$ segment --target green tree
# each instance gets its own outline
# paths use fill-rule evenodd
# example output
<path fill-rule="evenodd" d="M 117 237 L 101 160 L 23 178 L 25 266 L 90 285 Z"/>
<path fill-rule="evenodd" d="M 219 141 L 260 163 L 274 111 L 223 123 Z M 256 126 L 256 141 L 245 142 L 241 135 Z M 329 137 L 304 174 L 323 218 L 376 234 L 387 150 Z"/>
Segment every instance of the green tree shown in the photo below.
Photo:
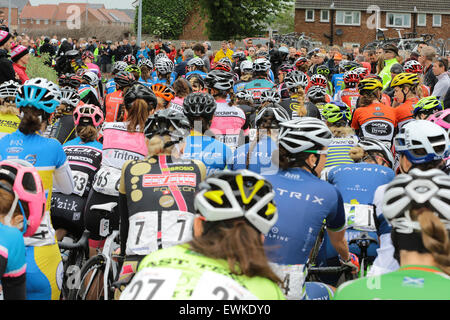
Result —
<path fill-rule="evenodd" d="M 173 39 L 178 39 L 182 32 L 187 18 L 193 7 L 195 1 L 191 0 L 142 0 L 142 33 L 154 35 L 162 38 Z M 137 7 L 135 17 L 135 29 L 137 32 L 138 18 L 138 9 Z"/>
<path fill-rule="evenodd" d="M 285 9 L 280 12 L 270 21 L 269 22 L 272 27 L 273 30 L 277 30 L 279 34 L 283 34 L 290 33 L 295 31 L 295 1 L 292 1 L 291 3 L 287 5 Z"/>
<path fill-rule="evenodd" d="M 199 0 L 203 16 L 207 19 L 206 27 L 208 35 L 211 40 L 240 39 L 247 37 L 256 36 L 264 34 L 268 26 L 278 14 L 287 8 L 292 1 L 278 0 Z"/>

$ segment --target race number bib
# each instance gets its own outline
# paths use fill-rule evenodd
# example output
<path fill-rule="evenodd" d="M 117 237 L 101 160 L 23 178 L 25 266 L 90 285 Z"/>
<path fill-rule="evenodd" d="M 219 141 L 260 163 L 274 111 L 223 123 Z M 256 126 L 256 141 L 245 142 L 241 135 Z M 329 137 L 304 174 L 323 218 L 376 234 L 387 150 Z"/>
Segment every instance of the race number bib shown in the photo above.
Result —
<path fill-rule="evenodd" d="M 79 171 L 72 171 L 72 175 L 74 183 L 74 191 L 73 193 L 81 197 L 84 195 L 89 179 L 89 175 L 86 173 Z"/>
<path fill-rule="evenodd" d="M 270 263 L 271 268 L 278 276 L 283 282 L 285 288 L 281 288 L 284 294 L 288 300 L 302 300 L 305 295 L 305 290 L 304 286 L 307 273 L 306 266 L 302 264 L 296 265 L 282 265 L 274 263 Z"/>
<path fill-rule="evenodd" d="M 207 271 L 202 274 L 192 294 L 191 299 L 194 300 L 259 300 L 258 298 L 234 280 L 226 276 L 211 271 Z"/>
<path fill-rule="evenodd" d="M 194 217 L 193 213 L 177 211 L 150 211 L 133 215 L 130 219 L 129 235 L 127 241 L 127 254 L 133 255 L 145 255 L 160 249 L 169 247 L 192 240 L 192 232 Z"/>
<path fill-rule="evenodd" d="M 367 231 L 376 231 L 376 227 L 374 217 L 374 208 L 372 205 L 358 204 L 351 204 L 345 203 L 344 206 L 346 217 L 346 227 L 348 228 L 350 227 L 356 230 Z"/>
<path fill-rule="evenodd" d="M 44 246 L 51 245 L 55 244 L 55 231 L 51 223 L 50 215 L 49 211 L 46 211 L 40 225 L 37 230 L 32 236 L 28 237 L 24 237 L 24 241 L 26 246 Z"/>
<path fill-rule="evenodd" d="M 239 141 L 239 135 L 217 135 L 215 138 L 219 141 L 223 143 L 233 150 L 237 148 Z"/>
<path fill-rule="evenodd" d="M 97 172 L 94 178 L 93 185 L 93 189 L 98 192 L 104 194 L 114 196 L 119 196 L 119 187 L 121 175 L 121 170 L 108 166 L 104 166 Z"/>
<path fill-rule="evenodd" d="M 131 282 L 120 295 L 120 300 L 168 300 L 172 299 L 175 289 L 182 272 L 181 270 L 165 268 L 145 268 L 136 274 Z"/>

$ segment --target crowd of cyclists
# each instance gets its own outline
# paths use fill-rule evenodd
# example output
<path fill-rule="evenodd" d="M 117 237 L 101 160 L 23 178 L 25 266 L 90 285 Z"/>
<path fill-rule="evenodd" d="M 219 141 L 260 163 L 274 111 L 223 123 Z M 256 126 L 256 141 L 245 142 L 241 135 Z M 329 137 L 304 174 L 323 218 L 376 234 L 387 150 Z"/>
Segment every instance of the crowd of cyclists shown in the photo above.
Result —
<path fill-rule="evenodd" d="M 395 46 L 389 45 L 355 57 L 335 47 L 296 51 L 277 43 L 233 49 L 234 42 L 224 41 L 218 53 L 207 56 L 208 43 L 183 47 L 180 61 L 167 45 L 127 54 L 112 64 L 111 70 L 101 70 L 96 55 L 85 46 L 78 48 L 64 39 L 55 45 L 66 50 L 55 50 L 52 65 L 58 73 L 58 84 L 43 78 L 27 79 L 25 58 L 38 52 L 20 44 L 6 29 L 0 32 L 0 137 L 0 275 L 2 299 L 61 300 L 61 289 L 66 278 L 59 243 L 70 237 L 76 242 L 86 230 L 89 234 L 89 257 L 98 254 L 112 230 L 120 231 L 117 252 L 122 261 L 114 298 L 122 300 L 159 299 L 263 299 L 267 300 L 450 299 L 450 178 L 448 174 L 450 114 L 447 58 L 434 56 L 426 45 L 403 60 Z M 341 271 L 334 273 L 319 271 L 332 267 Z"/>

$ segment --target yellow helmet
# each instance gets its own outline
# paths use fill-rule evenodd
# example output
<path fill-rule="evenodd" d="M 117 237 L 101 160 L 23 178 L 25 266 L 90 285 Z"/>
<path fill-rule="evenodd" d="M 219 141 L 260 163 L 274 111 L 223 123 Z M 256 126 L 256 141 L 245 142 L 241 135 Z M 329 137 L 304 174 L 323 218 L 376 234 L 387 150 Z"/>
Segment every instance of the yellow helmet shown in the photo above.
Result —
<path fill-rule="evenodd" d="M 413 73 L 401 73 L 397 75 L 396 75 L 393 79 L 390 86 L 393 87 L 405 85 L 415 86 L 419 84 L 419 79 L 417 74 Z"/>
<path fill-rule="evenodd" d="M 382 89 L 383 87 L 382 83 L 377 79 L 375 78 L 365 78 L 359 82 L 358 87 L 359 91 L 373 91 L 379 88 Z"/>

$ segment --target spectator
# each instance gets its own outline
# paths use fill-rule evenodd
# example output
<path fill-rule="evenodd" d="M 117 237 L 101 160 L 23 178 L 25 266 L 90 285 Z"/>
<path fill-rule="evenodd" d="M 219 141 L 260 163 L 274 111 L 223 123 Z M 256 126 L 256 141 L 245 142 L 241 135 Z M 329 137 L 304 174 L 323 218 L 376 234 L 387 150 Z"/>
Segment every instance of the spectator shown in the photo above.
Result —
<path fill-rule="evenodd" d="M 450 87 L 450 78 L 448 72 L 448 60 L 443 58 L 438 57 L 434 62 L 432 68 L 433 73 L 436 77 L 438 81 L 435 85 L 431 95 L 443 101 L 447 92 Z"/>
<path fill-rule="evenodd" d="M 131 54 L 137 58 L 137 54 L 139 50 L 139 48 L 136 43 L 136 41 L 134 38 L 132 41 L 131 39 L 131 43 L 130 46 L 132 50 L 131 49 Z"/>
<path fill-rule="evenodd" d="M 229 49 L 227 41 L 222 41 L 222 45 L 221 50 L 219 50 L 215 56 L 214 61 L 216 63 L 222 59 L 226 57 L 227 57 L 232 61 L 233 61 L 232 56 L 234 52 L 233 51 Z"/>
<path fill-rule="evenodd" d="M 194 51 L 191 49 L 186 49 L 184 52 L 183 57 L 184 55 L 184 61 L 183 61 L 176 66 L 174 71 L 177 73 L 178 77 L 180 77 L 186 74 L 186 68 L 188 61 L 194 58 Z"/>
<path fill-rule="evenodd" d="M 248 48 L 248 54 L 247 58 L 248 60 L 253 62 L 256 58 L 256 51 L 255 46 L 254 48 L 253 46 Z"/>
<path fill-rule="evenodd" d="M 44 39 L 44 44 L 39 48 L 40 55 L 47 53 L 52 57 L 55 55 L 55 51 L 53 47 L 50 43 L 50 38 L 46 37 Z M 46 63 L 48 64 L 48 60 Z M 51 66 L 51 63 L 50 64 Z"/>
<path fill-rule="evenodd" d="M 170 52 L 168 54 L 168 58 L 174 62 L 175 62 L 175 59 L 177 52 L 175 47 L 176 46 L 170 43 L 168 46 L 169 46 L 170 50 Z"/>
<path fill-rule="evenodd" d="M 209 73 L 210 69 L 210 60 L 206 54 L 204 46 L 200 43 L 197 43 L 193 48 L 194 54 L 199 57 L 204 61 L 205 65 L 206 68 Z"/>
<path fill-rule="evenodd" d="M 12 64 L 11 60 L 9 60 L 9 52 L 11 48 L 12 36 L 9 32 L 5 31 L 0 31 L 0 84 L 7 81 L 13 80 L 17 80 L 15 71 Z"/>
<path fill-rule="evenodd" d="M 136 57 L 138 62 L 143 58 L 149 59 L 150 57 L 149 52 L 150 54 L 150 49 L 146 46 L 146 42 L 145 41 L 141 41 L 141 46 L 139 50 L 137 52 Z"/>
<path fill-rule="evenodd" d="M 73 47 L 69 42 L 68 40 L 64 39 L 63 40 L 59 49 L 57 53 L 57 56 L 62 56 L 60 55 L 65 54 L 65 52 L 69 51 L 73 49 Z"/>
<path fill-rule="evenodd" d="M 392 79 L 397 75 L 404 72 L 403 67 L 401 64 L 397 63 L 393 65 L 392 65 L 390 70 L 391 74 L 391 79 Z M 394 104 L 396 103 L 394 99 L 394 97 L 395 89 L 390 86 L 391 82 L 392 81 L 390 81 L 387 87 L 384 91 L 384 93 L 388 95 L 391 99 L 391 101 L 394 101 Z M 397 105 L 393 105 L 391 105 L 394 107 Z"/>
<path fill-rule="evenodd" d="M 424 77 L 423 82 L 424 80 L 424 85 L 430 87 L 430 91 L 433 92 L 435 84 L 436 84 L 438 80 L 437 79 L 433 72 L 433 60 L 434 60 L 436 56 L 436 52 L 434 48 L 430 46 L 426 46 L 421 49 L 420 55 L 418 60 L 422 65 L 424 70 L 423 71 Z"/>
<path fill-rule="evenodd" d="M 363 55 L 365 59 L 365 63 L 366 62 L 370 63 L 371 67 L 371 70 L 374 70 L 374 72 L 376 71 L 377 63 L 377 58 L 376 51 L 372 49 L 368 49 L 370 50 L 365 50 L 363 51 Z"/>
<path fill-rule="evenodd" d="M 13 67 L 15 72 L 19 78 L 21 84 L 24 84 L 29 78 L 26 73 L 26 67 L 28 63 L 29 59 L 29 52 L 28 48 L 22 45 L 17 45 L 11 49 L 11 59 L 13 62 Z"/>
<path fill-rule="evenodd" d="M 107 41 L 106 45 L 102 44 L 99 51 L 100 57 L 101 72 L 106 73 L 111 73 L 112 64 L 113 50 L 111 47 L 111 41 Z"/>
<path fill-rule="evenodd" d="M 289 52 L 288 59 L 290 64 L 294 64 L 297 59 L 296 55 L 297 53 L 297 52 L 296 48 L 292 47 L 289 48 Z"/>
<path fill-rule="evenodd" d="M 391 70 L 390 70 L 392 66 L 393 65 L 399 62 L 398 57 L 399 57 L 398 53 L 398 49 L 395 45 L 391 44 L 385 44 L 382 49 L 383 49 L 384 68 L 383 68 L 379 74 L 379 75 L 382 79 L 383 87 L 383 89 L 386 89 L 392 79 L 391 74 Z"/>

